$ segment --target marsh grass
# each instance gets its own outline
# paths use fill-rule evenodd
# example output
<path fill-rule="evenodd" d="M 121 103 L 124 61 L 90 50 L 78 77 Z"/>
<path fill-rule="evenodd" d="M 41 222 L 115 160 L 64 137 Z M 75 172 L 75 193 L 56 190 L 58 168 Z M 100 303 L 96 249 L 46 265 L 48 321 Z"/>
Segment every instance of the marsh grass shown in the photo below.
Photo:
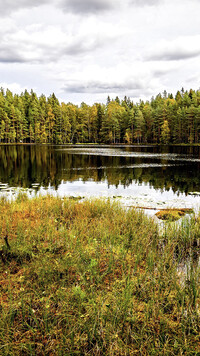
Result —
<path fill-rule="evenodd" d="M 62 199 L 51 197 L 28 199 L 22 195 L 12 203 L 2 199 L 0 217 L 0 234 L 1 238 L 0 255 L 1 278 L 0 285 L 0 355 L 184 355 L 198 355 L 200 348 L 200 329 L 199 270 L 197 259 L 193 260 L 194 253 L 198 254 L 200 230 L 199 220 L 194 218 L 179 225 L 168 225 L 161 234 L 158 230 L 157 225 L 140 211 L 132 209 L 126 210 L 116 203 L 112 203 L 108 200 L 98 200 L 79 202 L 69 199 Z M 180 269 L 180 263 L 184 264 L 184 270 Z M 10 249 L 5 242 L 6 235 Z"/>

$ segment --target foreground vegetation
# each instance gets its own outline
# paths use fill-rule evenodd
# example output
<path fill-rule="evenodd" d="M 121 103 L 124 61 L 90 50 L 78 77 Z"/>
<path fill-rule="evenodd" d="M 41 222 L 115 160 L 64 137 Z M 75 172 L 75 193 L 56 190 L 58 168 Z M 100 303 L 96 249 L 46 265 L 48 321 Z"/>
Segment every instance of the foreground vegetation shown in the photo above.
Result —
<path fill-rule="evenodd" d="M 79 106 L 69 103 L 60 103 L 54 94 L 47 98 L 43 94 L 39 97 L 32 90 L 30 94 L 26 91 L 20 95 L 13 94 L 10 90 L 4 91 L 1 87 L 0 92 L 0 142 L 7 143 L 52 143 L 56 144 L 75 143 L 129 143 L 127 144 L 140 143 L 167 144 L 167 143 L 180 144 L 200 144 L 200 90 L 178 91 L 175 96 L 165 91 L 149 101 L 142 101 L 135 103 L 125 96 L 122 101 L 117 97 L 112 101 L 108 96 L 106 104 L 94 103 L 91 107 L 84 102 Z"/>
<path fill-rule="evenodd" d="M 0 292 L 0 355 L 7 355 L 184 355 L 198 355 L 200 348 L 200 297 L 198 255 L 200 224 L 199 218 L 192 217 L 178 225 L 166 225 L 162 232 L 158 232 L 158 225 L 140 211 L 131 209 L 127 211 L 115 203 L 108 201 L 92 201 L 78 202 L 71 199 L 63 199 L 48 197 L 29 200 L 25 197 L 20 196 L 15 202 L 1 201 L 0 222 L 1 245 L 0 250 L 0 265 L 1 271 Z"/>

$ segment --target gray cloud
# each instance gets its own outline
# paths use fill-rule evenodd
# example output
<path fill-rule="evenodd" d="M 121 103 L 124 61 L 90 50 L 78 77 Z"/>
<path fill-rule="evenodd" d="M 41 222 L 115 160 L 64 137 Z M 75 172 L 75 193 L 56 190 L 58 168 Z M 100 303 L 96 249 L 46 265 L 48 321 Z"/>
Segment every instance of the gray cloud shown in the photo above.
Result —
<path fill-rule="evenodd" d="M 26 43 L 18 43 L 18 46 L 13 46 L 13 42 L 7 45 L 0 44 L 0 63 L 39 63 L 41 64 L 47 62 L 45 61 L 52 62 L 58 62 L 62 58 L 68 56 L 75 56 L 76 58 L 80 55 L 89 53 L 97 48 L 102 45 L 101 41 L 92 41 L 88 43 L 82 39 L 77 39 L 74 43 L 70 43 L 66 45 L 62 44 L 58 47 L 47 45 L 41 44 L 32 44 L 28 49 L 28 43 L 27 46 L 28 50 L 26 52 Z"/>
<path fill-rule="evenodd" d="M 7 44 L 3 44 L 1 41 L 0 44 L 0 63 L 22 63 L 26 62 L 25 58 L 23 58 L 23 55 L 21 55 L 19 50 L 17 46 L 13 44 L 14 45 L 10 46 Z"/>
<path fill-rule="evenodd" d="M 169 71 L 168 70 L 162 71 L 164 70 L 155 70 L 154 69 L 153 74 L 155 78 L 159 78 L 165 75 L 167 75 L 165 74 Z"/>
<path fill-rule="evenodd" d="M 56 49 L 55 46 L 42 45 L 35 50 L 38 50 L 38 60 L 42 62 L 45 62 L 46 58 L 47 60 L 56 62 L 66 56 L 75 57 L 77 60 L 79 56 L 85 55 L 89 53 L 94 53 L 95 50 L 104 46 L 106 41 L 102 38 L 103 39 L 93 38 L 88 38 L 87 36 L 83 36 L 81 37 L 75 38 L 67 43 L 62 43 L 59 47 L 58 45 Z"/>
<path fill-rule="evenodd" d="M 91 81 L 82 83 L 78 81 L 70 81 L 63 86 L 63 91 L 69 93 L 103 93 L 128 92 L 143 89 L 143 87 L 142 83 L 138 80 L 136 81 L 129 81 L 122 83 L 118 83 L 116 82 L 110 83 L 98 81 Z"/>
<path fill-rule="evenodd" d="M 61 0 L 60 4 L 62 8 L 66 11 L 76 13 L 82 14 L 93 13 L 97 13 L 109 10 L 113 7 L 114 7 L 114 1 L 112 0 Z"/>
<path fill-rule="evenodd" d="M 140 7 L 147 6 L 153 6 L 158 4 L 161 3 L 161 0 L 130 0 L 130 4 Z"/>
<path fill-rule="evenodd" d="M 166 68 L 157 68 L 153 70 L 152 69 L 152 74 L 154 78 L 159 78 L 163 77 L 167 75 L 173 71 L 176 70 L 176 66 L 174 67 L 168 65 Z"/>
<path fill-rule="evenodd" d="M 26 62 L 24 58 L 19 55 L 11 50 L 10 50 L 5 53 L 0 53 L 0 63 L 24 63 Z"/>
<path fill-rule="evenodd" d="M 74 41 L 66 45 L 61 49 L 60 50 L 60 55 L 70 55 L 68 56 L 80 55 L 92 52 L 99 48 L 101 48 L 110 40 L 103 37 L 101 38 L 96 37 L 90 38 L 87 36 L 83 36 L 73 40 Z"/>
<path fill-rule="evenodd" d="M 41 5 L 46 4 L 50 2 L 49 0 L 9 0 L 2 0 L 0 3 L 0 16 L 4 16 L 21 9 L 28 8 L 36 7 Z"/>
<path fill-rule="evenodd" d="M 102 12 L 113 9 L 117 9 L 119 6 L 123 5 L 133 5 L 138 7 L 145 6 L 152 6 L 161 3 L 161 0 L 107 0 L 60 0 L 60 4 L 62 8 L 66 11 L 81 14 L 85 14 L 92 13 L 96 14 Z"/>
<path fill-rule="evenodd" d="M 13 43 L 10 44 L 10 46 L 6 45 L 0 45 L 0 63 L 45 63 L 46 61 L 51 62 L 57 62 L 64 58 L 68 56 L 72 57 L 75 56 L 78 60 L 78 56 L 85 55 L 88 53 L 92 52 L 103 45 L 102 41 L 94 40 L 88 43 L 86 38 L 85 41 L 81 38 L 82 39 L 77 39 L 74 43 L 70 43 L 66 45 L 62 44 L 56 48 L 53 46 L 41 44 L 32 44 L 26 52 L 25 45 L 26 43 L 23 44 L 19 42 L 17 46 L 12 47 Z"/>
<path fill-rule="evenodd" d="M 159 52 L 161 53 L 156 53 L 151 55 L 147 57 L 147 60 L 164 61 L 178 61 L 192 58 L 197 57 L 200 55 L 200 49 L 193 50 L 183 49 L 175 49 L 169 50 L 171 49 L 162 51 Z"/>

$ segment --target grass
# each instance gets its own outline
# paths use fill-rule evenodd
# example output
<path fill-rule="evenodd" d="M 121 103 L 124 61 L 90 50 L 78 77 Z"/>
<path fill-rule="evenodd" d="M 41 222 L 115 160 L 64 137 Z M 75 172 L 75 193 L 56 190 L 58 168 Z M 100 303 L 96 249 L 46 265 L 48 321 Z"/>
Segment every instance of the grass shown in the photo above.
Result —
<path fill-rule="evenodd" d="M 80 202 L 69 199 L 62 199 L 51 197 L 28 199 L 23 194 L 14 202 L 1 201 L 0 222 L 0 266 L 1 270 L 0 281 L 0 355 L 200 355 L 200 315 L 199 270 L 197 262 L 200 232 L 200 218 L 193 217 L 189 220 L 184 220 L 178 225 L 168 225 L 161 233 L 152 219 L 133 209 L 125 210 L 115 202 L 99 200 Z"/>

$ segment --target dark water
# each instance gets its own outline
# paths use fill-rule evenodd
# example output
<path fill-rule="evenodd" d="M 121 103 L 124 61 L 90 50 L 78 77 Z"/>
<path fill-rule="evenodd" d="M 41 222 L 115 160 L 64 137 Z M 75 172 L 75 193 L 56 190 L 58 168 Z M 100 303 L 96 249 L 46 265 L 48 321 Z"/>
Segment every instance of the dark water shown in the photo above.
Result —
<path fill-rule="evenodd" d="M 200 147 L 172 147 L 133 146 L 129 147 L 121 146 L 51 146 L 19 145 L 17 146 L 9 145 L 7 146 L 0 146 L 0 174 L 1 192 L 11 187 L 17 187 L 30 188 L 40 192 L 47 191 L 54 191 L 61 195 L 79 195 L 83 196 L 92 195 L 109 196 L 118 195 L 126 197 L 130 197 L 145 196 L 149 199 L 154 197 L 157 199 L 166 200 L 180 197 L 185 199 L 188 196 L 198 199 L 197 193 L 200 192 Z"/>

